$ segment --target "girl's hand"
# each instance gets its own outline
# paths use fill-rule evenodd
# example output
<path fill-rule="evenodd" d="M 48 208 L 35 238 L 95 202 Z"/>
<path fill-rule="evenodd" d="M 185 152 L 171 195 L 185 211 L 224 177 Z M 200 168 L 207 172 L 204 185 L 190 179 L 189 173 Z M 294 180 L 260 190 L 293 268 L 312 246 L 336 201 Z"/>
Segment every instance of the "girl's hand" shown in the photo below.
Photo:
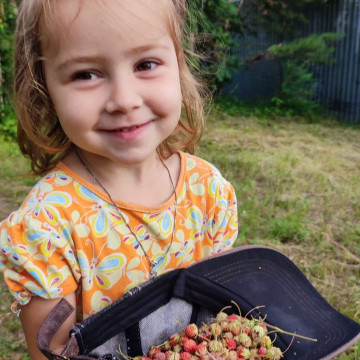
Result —
<path fill-rule="evenodd" d="M 21 306 L 20 318 L 24 332 L 29 354 L 32 360 L 46 360 L 46 358 L 37 347 L 37 337 L 39 329 L 52 309 L 60 302 L 61 298 L 59 299 L 49 300 L 37 297 L 33 297 L 27 305 Z M 60 353 L 69 338 L 69 332 L 70 330 L 76 322 L 76 312 L 74 311 L 61 326 L 55 335 L 50 346 L 51 350 Z M 75 293 L 65 296 L 65 298 L 75 309 L 76 305 L 76 300 Z"/>

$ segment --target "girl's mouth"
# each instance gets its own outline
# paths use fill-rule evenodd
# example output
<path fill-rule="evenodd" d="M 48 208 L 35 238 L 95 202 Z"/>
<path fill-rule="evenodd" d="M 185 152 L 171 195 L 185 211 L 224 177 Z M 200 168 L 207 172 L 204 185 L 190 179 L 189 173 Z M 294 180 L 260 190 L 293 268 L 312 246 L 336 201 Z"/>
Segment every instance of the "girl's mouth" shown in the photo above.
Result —
<path fill-rule="evenodd" d="M 134 126 L 125 128 L 122 128 L 114 130 L 115 132 L 119 131 L 120 132 L 129 132 L 137 129 L 141 127 L 142 126 L 144 125 L 138 125 Z"/>
<path fill-rule="evenodd" d="M 140 125 L 136 125 L 127 127 L 123 127 L 107 131 L 109 134 L 114 135 L 119 138 L 125 140 L 134 140 L 141 136 L 142 134 L 151 122 L 151 121 L 145 123 Z"/>

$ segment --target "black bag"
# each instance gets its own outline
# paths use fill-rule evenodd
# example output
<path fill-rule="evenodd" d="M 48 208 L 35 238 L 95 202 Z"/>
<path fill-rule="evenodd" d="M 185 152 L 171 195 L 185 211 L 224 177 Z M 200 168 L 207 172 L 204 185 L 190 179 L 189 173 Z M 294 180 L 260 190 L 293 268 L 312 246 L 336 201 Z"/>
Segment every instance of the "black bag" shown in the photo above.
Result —
<path fill-rule="evenodd" d="M 127 292 L 121 299 L 75 326 L 71 331 L 68 343 L 60 355 L 54 354 L 49 348 L 50 342 L 56 331 L 74 309 L 63 299 L 46 320 L 39 331 L 38 344 L 41 351 L 50 359 L 86 360 L 95 359 L 111 360 L 119 358 L 117 351 L 120 345 L 122 352 L 131 357 L 146 354 L 151 345 L 161 344 L 174 333 L 178 332 L 189 323 L 199 324 L 212 318 L 224 307 L 236 302 L 244 314 L 258 306 L 265 305 L 265 307 L 252 312 L 252 316 L 266 317 L 267 322 L 287 331 L 317 339 L 316 342 L 296 338 L 284 356 L 284 360 L 311 360 L 330 359 L 337 355 L 360 339 L 360 325 L 340 313 L 327 303 L 290 259 L 278 251 L 266 247 L 244 246 L 221 254 L 197 263 L 187 268 L 169 272 Z M 279 333 L 274 344 L 284 350 L 292 340 L 291 336 Z"/>

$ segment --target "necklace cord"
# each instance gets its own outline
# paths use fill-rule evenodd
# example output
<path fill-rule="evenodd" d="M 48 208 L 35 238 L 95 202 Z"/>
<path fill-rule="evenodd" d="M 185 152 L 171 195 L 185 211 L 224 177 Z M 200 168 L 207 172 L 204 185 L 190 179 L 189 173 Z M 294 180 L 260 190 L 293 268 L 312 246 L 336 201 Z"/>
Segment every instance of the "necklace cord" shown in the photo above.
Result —
<path fill-rule="evenodd" d="M 123 220 L 129 230 L 136 240 L 145 256 L 149 264 L 150 270 L 150 279 L 158 275 L 154 268 L 163 261 L 169 252 L 173 242 L 174 236 L 174 230 L 176 222 L 177 208 L 177 198 L 176 189 L 169 169 L 166 165 L 160 154 L 157 149 L 157 153 L 162 164 L 166 170 L 168 174 L 172 188 L 175 199 L 173 206 L 174 208 L 174 222 L 173 220 L 174 227 L 172 233 L 171 240 L 163 256 L 157 261 L 151 260 L 137 236 L 134 231 L 126 221 L 119 208 L 109 192 L 104 186 L 98 179 L 90 169 L 86 162 L 80 154 L 77 148 L 75 148 L 76 157 L 77 156 L 81 163 L 87 171 L 106 194 L 110 200 L 112 204 L 117 210 L 120 216 Z"/>

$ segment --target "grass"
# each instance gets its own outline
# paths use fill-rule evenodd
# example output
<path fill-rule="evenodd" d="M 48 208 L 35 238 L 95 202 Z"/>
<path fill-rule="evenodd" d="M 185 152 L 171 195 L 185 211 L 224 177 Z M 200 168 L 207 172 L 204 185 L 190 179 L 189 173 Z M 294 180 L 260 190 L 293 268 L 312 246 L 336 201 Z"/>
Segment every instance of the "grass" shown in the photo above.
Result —
<path fill-rule="evenodd" d="M 360 127 L 341 124 L 331 120 L 318 119 L 308 123 L 300 118 L 271 115 L 267 110 L 252 112 L 231 103 L 221 103 L 216 106 L 211 114 L 197 154 L 215 164 L 234 185 L 238 197 L 240 230 L 237 244 L 262 244 L 276 248 L 286 254 L 298 265 L 313 284 L 332 305 L 347 316 L 360 323 Z M 3 143 L 0 147 L 0 199 L 2 215 L 18 206 L 34 180 L 23 175 L 28 165 L 19 155 L 14 145 Z M 11 298 L 2 294 L 0 298 L 0 327 L 6 330 L 0 333 L 0 360 L 11 359 L 27 359 L 18 321 L 7 313 Z M 360 358 L 360 342 L 335 359 L 339 360 L 355 360 Z M 4 285 L 0 280 L 0 291 L 4 294 Z"/>

